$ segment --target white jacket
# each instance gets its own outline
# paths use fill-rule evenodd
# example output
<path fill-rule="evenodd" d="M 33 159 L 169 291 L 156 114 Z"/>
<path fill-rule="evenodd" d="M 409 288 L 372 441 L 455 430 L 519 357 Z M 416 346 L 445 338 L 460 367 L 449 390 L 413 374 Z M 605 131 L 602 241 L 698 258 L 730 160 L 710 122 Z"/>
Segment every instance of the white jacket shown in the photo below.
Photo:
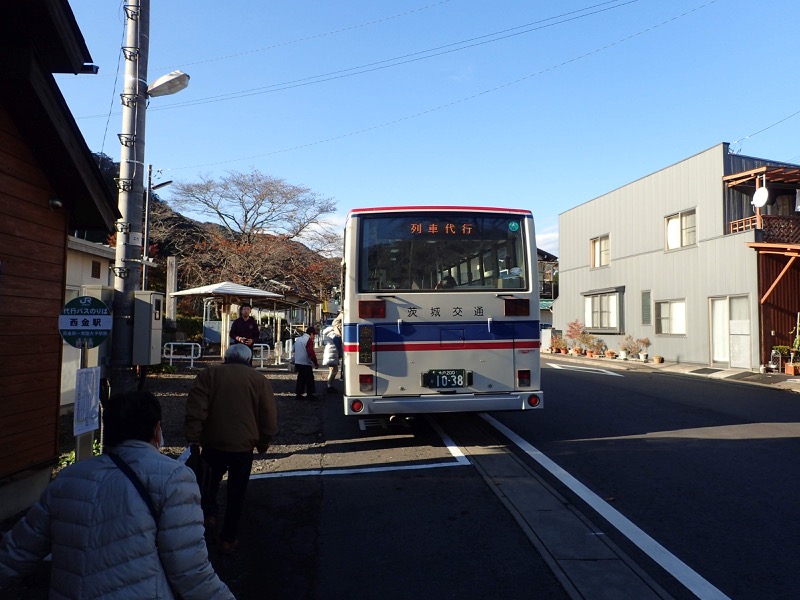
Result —
<path fill-rule="evenodd" d="M 324 347 L 323 352 L 322 364 L 329 367 L 338 366 L 339 360 L 339 353 L 336 345 L 334 341 L 335 331 L 333 327 L 327 327 L 322 334 L 322 342 Z"/>
<path fill-rule="evenodd" d="M 0 590 L 35 570 L 39 562 L 52 551 L 50 599 L 86 599 L 127 600 L 133 598 L 174 599 L 170 584 L 183 599 L 233 599 L 233 595 L 215 573 L 208 560 L 199 490 L 193 472 L 183 464 L 162 454 L 148 442 L 131 440 L 111 449 L 125 461 L 140 478 L 160 515 L 158 526 L 133 484 L 108 456 L 103 455 L 79 462 L 63 470 L 47 488 L 41 498 L 3 539 L 0 545 Z"/>

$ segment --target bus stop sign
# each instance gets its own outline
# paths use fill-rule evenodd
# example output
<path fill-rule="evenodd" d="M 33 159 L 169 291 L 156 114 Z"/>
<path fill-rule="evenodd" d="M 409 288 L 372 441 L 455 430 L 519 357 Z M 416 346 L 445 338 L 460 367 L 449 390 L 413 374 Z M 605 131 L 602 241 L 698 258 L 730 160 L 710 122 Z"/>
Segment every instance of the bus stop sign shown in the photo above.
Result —
<path fill-rule="evenodd" d="M 107 305 L 99 299 L 89 296 L 80 296 L 70 301 L 63 307 L 59 317 L 59 331 L 64 341 L 75 348 L 95 348 L 105 341 L 112 329 L 113 319 L 110 311 Z"/>

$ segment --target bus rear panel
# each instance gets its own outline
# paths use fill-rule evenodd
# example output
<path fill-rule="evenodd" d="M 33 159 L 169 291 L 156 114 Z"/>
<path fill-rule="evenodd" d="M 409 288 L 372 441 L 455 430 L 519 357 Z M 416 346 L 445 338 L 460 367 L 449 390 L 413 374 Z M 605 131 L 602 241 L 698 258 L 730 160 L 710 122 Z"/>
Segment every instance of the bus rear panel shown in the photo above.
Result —
<path fill-rule="evenodd" d="M 344 355 L 344 412 L 348 415 L 377 415 L 540 409 L 544 400 L 540 387 L 539 308 L 534 223 L 529 211 L 489 208 L 415 207 L 355 210 L 350 213 L 346 227 L 343 265 Z"/>

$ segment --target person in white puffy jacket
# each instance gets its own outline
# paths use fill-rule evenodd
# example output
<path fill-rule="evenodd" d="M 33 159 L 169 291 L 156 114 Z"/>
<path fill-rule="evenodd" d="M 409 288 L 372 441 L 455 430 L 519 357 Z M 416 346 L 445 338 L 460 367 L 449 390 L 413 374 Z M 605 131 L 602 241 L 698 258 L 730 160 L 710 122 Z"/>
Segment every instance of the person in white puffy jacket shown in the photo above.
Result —
<path fill-rule="evenodd" d="M 159 448 L 163 441 L 160 404 L 152 393 L 135 391 L 113 396 L 104 403 L 103 421 L 106 450 L 119 456 L 140 479 L 155 508 L 158 522 L 131 481 L 106 454 L 83 460 L 64 469 L 46 489 L 41 498 L 0 542 L 0 592 L 37 569 L 38 564 L 48 553 L 52 553 L 50 599 L 173 599 L 230 599 L 235 597 L 216 574 L 208 559 L 199 489 L 193 472 L 181 463 L 160 453 Z"/>
<path fill-rule="evenodd" d="M 322 365 L 329 367 L 329 371 L 327 379 L 327 393 L 336 393 L 336 388 L 332 385 L 339 370 L 339 366 L 341 341 L 341 332 L 336 327 L 336 321 L 335 323 L 323 330 L 322 336 L 323 352 Z M 341 320 L 338 325 L 341 327 Z"/>

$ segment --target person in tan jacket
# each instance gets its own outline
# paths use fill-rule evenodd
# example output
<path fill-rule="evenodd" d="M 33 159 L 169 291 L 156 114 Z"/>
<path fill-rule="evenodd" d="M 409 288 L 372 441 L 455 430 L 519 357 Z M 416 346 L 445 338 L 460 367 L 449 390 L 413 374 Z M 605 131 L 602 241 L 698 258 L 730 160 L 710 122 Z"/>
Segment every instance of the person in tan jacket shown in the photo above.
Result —
<path fill-rule="evenodd" d="M 266 452 L 277 429 L 277 409 L 270 381 L 262 374 L 249 366 L 252 353 L 245 344 L 238 344 L 228 347 L 223 364 L 208 367 L 198 374 L 188 395 L 185 422 L 185 437 L 190 444 L 200 444 L 202 457 L 209 465 L 209 474 L 201 489 L 201 503 L 207 526 L 214 528 L 218 514 L 217 496 L 222 476 L 228 472 L 227 499 L 224 522 L 220 535 L 222 553 L 231 553 L 237 545 L 237 531 L 253 461 L 253 448 L 260 453 Z"/>

